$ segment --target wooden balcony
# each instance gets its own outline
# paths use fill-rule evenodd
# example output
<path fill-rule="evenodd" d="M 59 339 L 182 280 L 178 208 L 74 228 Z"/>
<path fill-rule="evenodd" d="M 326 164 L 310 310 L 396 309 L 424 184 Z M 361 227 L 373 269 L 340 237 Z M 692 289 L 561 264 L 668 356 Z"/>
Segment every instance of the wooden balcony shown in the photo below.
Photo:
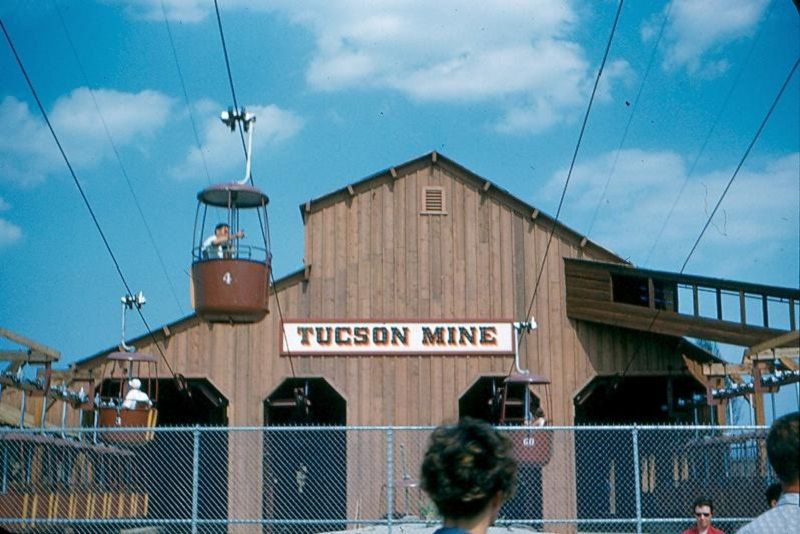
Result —
<path fill-rule="evenodd" d="M 762 285 L 667 272 L 638 269 L 631 266 L 565 258 L 567 316 L 572 318 L 639 330 L 679 336 L 687 336 L 749 347 L 797 329 L 798 304 L 800 300 L 800 290 L 796 289 Z"/>

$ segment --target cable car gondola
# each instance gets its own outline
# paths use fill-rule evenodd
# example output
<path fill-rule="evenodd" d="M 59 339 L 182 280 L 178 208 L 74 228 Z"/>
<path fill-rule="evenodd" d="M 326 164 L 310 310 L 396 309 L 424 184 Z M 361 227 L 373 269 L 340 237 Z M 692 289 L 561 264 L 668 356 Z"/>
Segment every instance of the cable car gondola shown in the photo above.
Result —
<path fill-rule="evenodd" d="M 156 426 L 157 418 L 156 402 L 158 397 L 157 360 L 154 356 L 136 352 L 118 352 L 107 355 L 103 376 L 108 377 L 101 383 L 96 404 L 97 416 L 97 425 L 102 428 L 152 428 Z M 101 437 L 106 442 L 150 441 L 155 436 L 153 432 L 140 433 L 128 432 L 104 432 Z"/>
<path fill-rule="evenodd" d="M 252 143 L 255 116 L 242 110 L 230 110 L 222 114 L 222 121 L 234 132 L 237 122 L 248 135 L 248 145 L 245 177 L 239 182 L 212 185 L 197 194 L 198 204 L 195 222 L 191 276 L 192 280 L 192 302 L 197 315 L 209 322 L 249 323 L 260 321 L 268 312 L 268 296 L 271 261 L 266 209 L 269 199 L 262 191 L 246 183 L 250 178 Z M 264 247 L 245 245 L 238 241 L 245 236 L 241 223 L 241 211 L 255 210 L 260 233 L 263 237 Z"/>
<path fill-rule="evenodd" d="M 514 453 L 518 461 L 527 464 L 542 466 L 549 462 L 552 452 L 553 431 L 543 429 L 545 422 L 543 415 L 535 416 L 532 387 L 540 387 L 544 389 L 542 396 L 550 406 L 549 380 L 543 376 L 532 374 L 527 370 L 521 369 L 519 359 L 519 344 L 523 330 L 529 332 L 536 328 L 535 322 L 532 318 L 530 322 L 513 323 L 518 335 L 515 353 L 515 371 L 505 378 L 501 392 L 499 425 L 522 425 L 526 430 L 512 431 L 509 436 L 514 444 Z M 551 412 L 551 406 L 547 408 Z"/>
<path fill-rule="evenodd" d="M 136 352 L 135 348 L 125 345 L 125 312 L 134 307 L 140 308 L 146 302 L 144 297 L 140 291 L 137 295 L 127 295 L 122 298 L 122 330 L 121 351 L 115 351 L 106 356 L 101 377 L 103 377 L 94 400 L 96 426 L 102 428 L 154 428 L 157 422 L 158 376 L 157 368 L 158 360 L 152 355 Z M 151 441 L 154 437 L 154 432 L 103 432 L 101 438 L 108 443 Z"/>

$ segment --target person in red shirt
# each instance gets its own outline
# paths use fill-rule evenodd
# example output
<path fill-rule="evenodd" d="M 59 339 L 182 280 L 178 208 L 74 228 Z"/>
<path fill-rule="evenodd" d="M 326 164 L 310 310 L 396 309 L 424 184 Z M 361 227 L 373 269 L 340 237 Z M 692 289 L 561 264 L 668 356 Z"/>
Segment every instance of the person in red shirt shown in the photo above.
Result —
<path fill-rule="evenodd" d="M 713 504 L 711 500 L 707 498 L 699 498 L 694 502 L 693 507 L 695 518 L 695 525 L 683 531 L 683 534 L 725 534 L 722 530 L 718 529 L 711 525 L 713 514 Z"/>

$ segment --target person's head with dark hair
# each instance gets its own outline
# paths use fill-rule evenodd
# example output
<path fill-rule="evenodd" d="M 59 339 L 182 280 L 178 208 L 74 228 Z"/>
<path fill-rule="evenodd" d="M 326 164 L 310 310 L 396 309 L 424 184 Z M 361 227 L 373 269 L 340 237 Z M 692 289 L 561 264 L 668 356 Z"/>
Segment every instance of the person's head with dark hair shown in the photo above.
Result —
<path fill-rule="evenodd" d="M 713 514 L 714 509 L 713 505 L 713 501 L 709 498 L 705 497 L 700 497 L 693 502 L 692 509 L 695 510 L 699 507 L 708 507 L 711 513 Z"/>
<path fill-rule="evenodd" d="M 800 412 L 794 412 L 783 416 L 773 422 L 767 437 L 767 454 L 771 465 L 782 485 L 784 492 L 790 491 L 796 493 L 800 490 L 800 445 Z"/>
<path fill-rule="evenodd" d="M 695 525 L 689 529 L 685 530 L 683 534 L 691 533 L 692 534 L 714 534 L 721 532 L 711 525 L 714 509 L 712 500 L 706 497 L 700 497 L 695 500 L 692 505 L 692 509 L 695 520 Z"/>
<path fill-rule="evenodd" d="M 485 532 L 495 519 L 502 503 L 513 494 L 516 482 L 517 463 L 512 456 L 512 442 L 484 421 L 466 418 L 455 425 L 440 426 L 432 433 L 422 464 L 421 475 L 422 489 L 428 494 L 444 519 L 444 526 L 458 528 L 474 533 Z"/>
<path fill-rule="evenodd" d="M 777 482 L 769 485 L 766 491 L 766 496 L 768 508 L 774 508 L 780 498 L 782 492 L 782 488 L 781 483 Z"/>

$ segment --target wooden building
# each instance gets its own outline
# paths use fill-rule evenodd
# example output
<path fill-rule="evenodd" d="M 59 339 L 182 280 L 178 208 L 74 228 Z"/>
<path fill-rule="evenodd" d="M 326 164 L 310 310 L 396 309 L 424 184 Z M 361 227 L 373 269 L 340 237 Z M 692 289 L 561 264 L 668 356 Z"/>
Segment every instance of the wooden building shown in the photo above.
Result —
<path fill-rule="evenodd" d="M 512 194 L 436 152 L 380 172 L 300 206 L 305 233 L 304 268 L 275 281 L 270 298 L 270 315 L 254 324 L 205 323 L 194 315 L 163 327 L 150 336 L 128 341 L 140 351 L 157 355 L 156 339 L 173 367 L 193 387 L 194 408 L 179 407 L 165 373 L 159 405 L 159 424 L 278 425 L 295 423 L 293 396 L 308 393 L 316 424 L 353 425 L 435 425 L 481 409 L 474 392 L 507 375 L 514 361 L 512 352 L 471 351 L 470 339 L 453 342 L 453 350 L 348 351 L 330 339 L 337 324 L 342 341 L 352 341 L 363 332 L 358 325 L 450 325 L 454 328 L 525 321 L 536 288 L 531 310 L 539 328 L 521 338 L 521 366 L 551 381 L 547 418 L 552 425 L 692 422 L 692 409 L 680 409 L 674 399 L 707 393 L 692 368 L 718 360 L 682 338 L 681 329 L 663 329 L 663 320 L 621 323 L 611 312 L 599 318 L 591 309 L 611 311 L 610 271 L 632 269 L 623 259 L 565 226 Z M 243 491 L 242 483 L 262 485 L 248 469 L 265 455 L 264 444 L 231 440 L 228 446 L 228 505 L 230 517 L 260 516 L 264 500 L 260 492 Z M 543 517 L 577 517 L 574 467 L 571 486 L 562 484 L 565 466 L 574 465 L 575 444 L 566 442 L 554 448 L 552 461 L 541 470 L 542 483 L 546 488 L 541 506 Z M 303 334 L 332 346 L 330 351 L 285 350 L 281 333 L 282 320 L 296 328 L 321 328 Z M 73 373 L 95 370 L 114 347 L 77 362 Z M 353 482 L 356 444 L 347 438 L 347 484 Z M 658 310 L 661 305 L 646 296 L 654 273 L 645 274 L 644 311 Z M 347 515 L 352 518 L 356 504 L 347 498 Z M 766 329 L 761 340 L 775 334 L 775 329 Z M 371 498 L 380 498 L 379 480 Z"/>

